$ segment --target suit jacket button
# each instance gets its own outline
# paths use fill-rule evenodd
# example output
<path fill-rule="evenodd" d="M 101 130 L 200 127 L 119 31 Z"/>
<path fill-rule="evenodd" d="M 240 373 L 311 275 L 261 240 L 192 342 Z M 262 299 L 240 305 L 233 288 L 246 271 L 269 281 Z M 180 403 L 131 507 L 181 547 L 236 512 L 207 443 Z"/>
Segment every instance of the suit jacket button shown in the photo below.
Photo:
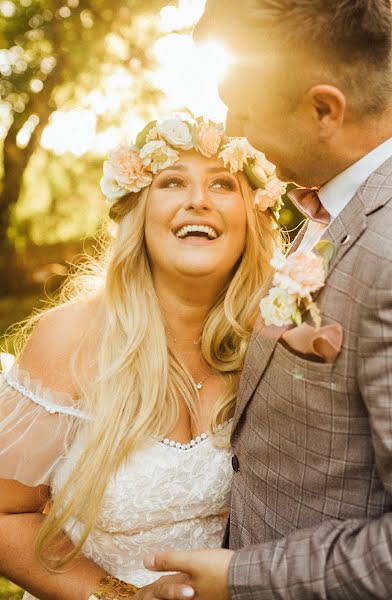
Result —
<path fill-rule="evenodd" d="M 238 472 L 240 468 L 238 457 L 234 455 L 232 458 L 232 467 L 234 471 L 234 472 Z"/>

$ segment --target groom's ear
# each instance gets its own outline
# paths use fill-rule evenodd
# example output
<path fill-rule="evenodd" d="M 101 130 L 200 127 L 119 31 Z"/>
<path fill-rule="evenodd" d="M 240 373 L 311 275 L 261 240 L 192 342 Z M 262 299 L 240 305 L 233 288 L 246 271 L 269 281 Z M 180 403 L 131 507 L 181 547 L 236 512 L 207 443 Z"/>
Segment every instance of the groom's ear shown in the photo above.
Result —
<path fill-rule="evenodd" d="M 346 110 L 346 98 L 342 91 L 338 88 L 334 86 L 325 84 L 320 84 L 310 88 L 306 93 L 308 105 L 312 111 L 312 115 L 318 127 L 320 140 L 327 140 L 333 136 L 343 123 Z"/>

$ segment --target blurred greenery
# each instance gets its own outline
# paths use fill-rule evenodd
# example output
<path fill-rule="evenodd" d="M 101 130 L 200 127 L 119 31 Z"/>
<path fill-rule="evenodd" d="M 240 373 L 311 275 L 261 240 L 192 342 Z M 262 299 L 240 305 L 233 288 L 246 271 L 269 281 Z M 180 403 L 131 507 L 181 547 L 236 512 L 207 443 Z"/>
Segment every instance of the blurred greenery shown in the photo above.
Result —
<path fill-rule="evenodd" d="M 0 600 L 19 600 L 22 598 L 23 592 L 19 587 L 3 578 L 0 577 Z"/>
<path fill-rule="evenodd" d="M 7 329 L 12 325 L 24 319 L 31 314 L 33 308 L 42 308 L 44 305 L 44 301 L 40 299 L 42 295 L 35 294 L 15 295 L 8 295 L 4 297 L 0 297 L 0 349 L 4 349 L 4 335 Z M 13 350 L 12 345 L 9 351 Z"/>
<path fill-rule="evenodd" d="M 101 158 L 97 147 L 94 154 L 82 147 L 78 156 L 45 150 L 40 143 L 45 128 L 60 110 L 65 114 L 79 109 L 81 119 L 89 117 L 97 134 L 109 134 L 131 114 L 140 119 L 149 120 L 161 94 L 153 85 L 149 75 L 155 64 L 151 49 L 159 35 L 159 10 L 170 2 L 165 0 L 26 0 L 9 0 L 0 4 L 0 293 L 13 289 L 9 256 L 22 250 L 28 241 L 41 244 L 77 239 L 93 232 L 98 225 L 103 206 L 99 186 Z M 107 81 L 117 77 L 117 86 L 113 99 L 107 89 Z M 98 99 L 105 108 L 93 108 L 93 98 Z"/>

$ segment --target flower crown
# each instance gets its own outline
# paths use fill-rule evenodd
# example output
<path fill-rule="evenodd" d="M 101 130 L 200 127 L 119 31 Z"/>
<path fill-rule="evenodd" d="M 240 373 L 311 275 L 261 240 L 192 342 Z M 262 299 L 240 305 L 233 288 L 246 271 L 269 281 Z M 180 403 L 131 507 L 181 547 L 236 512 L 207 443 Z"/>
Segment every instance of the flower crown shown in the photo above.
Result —
<path fill-rule="evenodd" d="M 224 134 L 224 124 L 205 120 L 201 117 L 193 121 L 177 116 L 160 121 L 151 121 L 137 136 L 135 144 L 122 144 L 111 151 L 103 166 L 103 176 L 100 183 L 102 191 L 109 205 L 113 205 L 117 200 L 131 192 L 138 192 L 151 184 L 153 175 L 175 164 L 179 158 L 179 151 L 194 149 L 208 158 L 216 155 L 232 173 L 243 171 L 254 190 L 254 202 L 256 207 L 263 212 L 270 208 L 276 219 L 278 217 L 286 187 L 275 175 L 275 166 L 267 160 L 264 154 L 254 149 L 244 137 L 229 138 Z"/>

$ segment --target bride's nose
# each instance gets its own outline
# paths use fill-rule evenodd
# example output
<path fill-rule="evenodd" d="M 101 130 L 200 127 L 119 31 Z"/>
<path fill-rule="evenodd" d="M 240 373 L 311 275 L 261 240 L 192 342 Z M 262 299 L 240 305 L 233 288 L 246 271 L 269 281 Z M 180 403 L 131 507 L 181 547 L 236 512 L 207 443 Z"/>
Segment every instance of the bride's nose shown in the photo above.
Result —
<path fill-rule="evenodd" d="M 192 188 L 187 199 L 185 204 L 185 208 L 189 210 L 206 210 L 211 208 L 211 204 L 209 196 L 208 191 L 205 187 L 200 185 Z"/>

